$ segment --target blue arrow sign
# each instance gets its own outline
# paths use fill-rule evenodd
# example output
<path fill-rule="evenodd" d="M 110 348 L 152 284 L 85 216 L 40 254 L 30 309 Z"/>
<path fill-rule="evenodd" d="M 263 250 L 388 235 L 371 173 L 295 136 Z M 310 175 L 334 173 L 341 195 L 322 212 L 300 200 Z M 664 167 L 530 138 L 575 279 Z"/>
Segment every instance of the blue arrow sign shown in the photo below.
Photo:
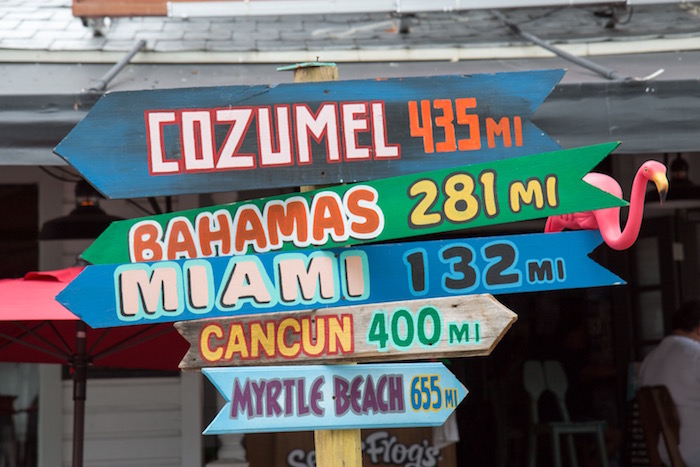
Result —
<path fill-rule="evenodd" d="M 598 231 L 573 231 L 553 234 L 531 234 L 376 245 L 324 250 L 301 250 L 292 252 L 204 258 L 146 263 L 89 266 L 57 296 L 58 301 L 94 328 L 297 310 L 319 307 L 335 307 L 482 293 L 500 294 L 617 285 L 625 281 L 585 256 L 603 242 Z"/>
<path fill-rule="evenodd" d="M 81 173 L 85 179 L 110 198 L 122 198 L 225 191 L 362 181 L 423 171 L 426 164 L 437 169 L 558 150 L 559 146 L 528 120 L 564 74 L 564 70 L 542 70 L 524 72 L 308 83 L 115 92 L 104 95 L 54 150 Z"/>
<path fill-rule="evenodd" d="M 341 365 L 323 366 L 295 366 L 293 372 L 281 367 L 207 368 L 202 370 L 224 397 L 226 404 L 203 433 L 212 434 L 299 431 L 335 429 L 440 426 L 464 398 L 468 391 L 442 363 L 413 363 L 403 364 Z"/>

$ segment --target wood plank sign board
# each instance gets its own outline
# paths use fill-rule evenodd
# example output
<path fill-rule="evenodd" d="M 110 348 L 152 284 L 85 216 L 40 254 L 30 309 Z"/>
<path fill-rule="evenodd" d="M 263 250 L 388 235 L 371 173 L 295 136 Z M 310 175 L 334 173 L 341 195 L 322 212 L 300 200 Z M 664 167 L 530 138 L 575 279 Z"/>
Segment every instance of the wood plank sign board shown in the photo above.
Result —
<path fill-rule="evenodd" d="M 82 173 L 83 177 L 109 198 L 127 198 L 362 181 L 422 171 L 424 167 L 443 168 L 557 150 L 559 146 L 528 120 L 562 77 L 565 70 L 542 70 L 524 72 L 248 86 L 237 86 L 119 92 L 105 94 L 82 121 L 55 147 L 55 152 Z"/>
<path fill-rule="evenodd" d="M 400 364 L 384 363 L 359 365 L 295 366 L 293 372 L 283 367 L 209 368 L 201 370 L 225 398 L 225 405 L 203 433 L 210 434 L 273 432 L 319 430 L 338 430 L 358 428 L 389 428 L 442 425 L 467 394 L 466 387 L 441 363 L 422 363 Z"/>
<path fill-rule="evenodd" d="M 389 178 L 310 191 L 114 222 L 83 253 L 82 258 L 93 264 L 109 264 L 216 256 L 225 256 L 304 248 L 326 248 L 397 239 L 547 217 L 553 215 L 626 205 L 625 201 L 584 182 L 581 178 L 615 148 L 618 142 L 592 146 Z"/>
<path fill-rule="evenodd" d="M 456 443 L 445 445 L 433 435 L 434 427 L 413 427 L 411 428 L 379 429 L 363 429 L 361 439 L 363 466 L 380 467 L 458 467 L 457 462 Z M 246 459 L 251 467 L 318 467 L 313 432 L 284 432 L 282 433 L 258 433 L 246 434 Z"/>
<path fill-rule="evenodd" d="M 603 242 L 597 231 L 572 231 L 559 233 L 545 233 L 371 245 L 324 250 L 312 250 L 141 263 L 114 264 L 89 266 L 56 297 L 58 301 L 94 328 L 301 310 L 318 307 L 337 308 L 346 306 L 486 293 L 502 294 L 615 285 L 625 282 L 586 256 Z"/>
<path fill-rule="evenodd" d="M 396 302 L 377 305 L 364 305 L 335 309 L 320 309 L 296 313 L 276 313 L 239 318 L 208 319 L 175 323 L 175 327 L 189 342 L 191 347 L 179 366 L 184 369 L 223 366 L 245 366 L 277 364 L 307 364 L 391 361 L 465 357 L 489 355 L 518 317 L 488 294 L 478 295 Z"/>

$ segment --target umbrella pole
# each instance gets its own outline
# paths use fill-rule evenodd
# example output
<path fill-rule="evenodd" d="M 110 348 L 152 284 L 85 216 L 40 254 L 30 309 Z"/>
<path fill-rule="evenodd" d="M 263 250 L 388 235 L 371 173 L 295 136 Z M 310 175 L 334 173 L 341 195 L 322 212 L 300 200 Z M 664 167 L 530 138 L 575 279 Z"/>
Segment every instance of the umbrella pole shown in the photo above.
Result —
<path fill-rule="evenodd" d="M 86 324 L 82 321 L 77 321 L 76 326 L 76 351 L 73 364 L 73 394 L 74 408 L 73 431 L 73 467 L 83 467 L 84 429 L 86 390 L 87 368 L 87 354 L 86 331 Z"/>

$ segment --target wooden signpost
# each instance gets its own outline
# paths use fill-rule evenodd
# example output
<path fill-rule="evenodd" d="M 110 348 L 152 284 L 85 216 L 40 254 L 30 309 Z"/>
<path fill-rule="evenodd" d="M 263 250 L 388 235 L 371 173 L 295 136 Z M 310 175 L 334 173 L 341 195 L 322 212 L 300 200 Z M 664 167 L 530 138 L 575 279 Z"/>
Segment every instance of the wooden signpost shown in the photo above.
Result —
<path fill-rule="evenodd" d="M 109 264 L 235 255 L 304 248 L 325 248 L 377 241 L 383 241 L 547 217 L 553 215 L 626 205 L 624 201 L 582 181 L 582 177 L 616 147 L 618 142 L 454 168 L 438 170 L 310 191 L 135 219 L 113 222 L 81 256 L 91 264 Z"/>
<path fill-rule="evenodd" d="M 334 467 L 361 467 L 362 462 L 360 453 L 361 449 L 361 433 L 359 429 L 347 429 L 345 430 L 314 430 L 314 436 L 315 444 L 318 449 L 318 456 L 317 461 L 321 466 Z M 306 63 L 296 68 L 294 72 L 294 83 L 332 81 L 337 80 L 337 67 L 333 64 Z M 300 192 L 307 192 L 316 189 L 311 185 L 301 185 Z"/>
<path fill-rule="evenodd" d="M 364 245 L 624 205 L 624 201 L 583 182 L 582 177 L 618 146 L 617 142 L 563 151 L 528 119 L 564 74 L 562 69 L 500 74 L 225 87 L 107 93 L 55 150 L 107 197 L 120 198 L 343 183 L 349 184 L 113 223 L 81 256 L 91 265 L 56 298 L 93 328 L 174 321 L 191 346 L 180 367 L 202 370 L 227 401 L 204 434 L 245 433 L 315 430 L 319 466 L 360 465 L 360 429 L 442 425 L 468 391 L 441 363 L 395 364 L 388 361 L 488 355 L 517 317 L 497 302 L 492 294 L 613 285 L 624 281 L 585 256 L 602 242 L 599 232 L 584 231 Z M 309 366 L 310 361 L 344 365 Z M 293 371 L 276 365 L 295 364 Z"/>
<path fill-rule="evenodd" d="M 278 313 L 240 318 L 208 319 L 175 323 L 175 327 L 189 342 L 191 347 L 179 366 L 184 369 L 227 366 L 246 366 L 292 364 L 369 362 L 467 357 L 489 355 L 518 317 L 488 294 L 476 295 L 357 306 L 335 309 L 319 309 L 296 313 Z"/>
<path fill-rule="evenodd" d="M 323 250 L 313 250 L 142 263 L 114 264 L 89 266 L 57 296 L 58 301 L 94 328 L 207 318 L 218 318 L 263 313 L 304 310 L 316 307 L 336 308 L 357 305 L 486 293 L 497 294 L 516 293 L 613 285 L 625 282 L 586 256 L 603 242 L 598 231 L 572 231 L 560 233 L 516 235 L 371 245 Z"/>
<path fill-rule="evenodd" d="M 359 428 L 385 428 L 442 425 L 467 394 L 467 390 L 442 363 L 424 363 L 394 364 L 384 363 L 363 365 L 296 366 L 292 372 L 280 367 L 208 368 L 202 370 L 224 397 L 226 404 L 203 433 L 212 434 L 299 431 L 316 430 L 337 430 Z"/>
<path fill-rule="evenodd" d="M 528 120 L 564 74 L 564 70 L 542 70 L 525 72 L 249 86 L 236 86 L 106 93 L 81 122 L 55 147 L 55 152 L 82 173 L 83 177 L 109 198 L 127 198 L 362 181 L 424 171 L 426 167 L 445 168 L 557 150 L 559 146 Z"/>

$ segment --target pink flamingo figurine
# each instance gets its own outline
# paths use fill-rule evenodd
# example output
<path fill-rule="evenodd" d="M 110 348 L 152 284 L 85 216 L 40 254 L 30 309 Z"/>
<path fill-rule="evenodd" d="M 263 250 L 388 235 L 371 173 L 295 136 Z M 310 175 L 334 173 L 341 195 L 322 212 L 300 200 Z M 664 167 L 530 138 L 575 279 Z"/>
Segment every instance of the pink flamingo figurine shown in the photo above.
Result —
<path fill-rule="evenodd" d="M 647 183 L 651 181 L 655 184 L 662 203 L 666 199 L 669 183 L 666 176 L 666 167 L 662 163 L 651 160 L 645 162 L 638 170 L 633 181 L 627 222 L 622 232 L 620 224 L 620 208 L 616 207 L 584 212 L 553 216 L 548 218 L 545 227 L 545 232 L 558 232 L 567 228 L 573 230 L 594 230 L 599 229 L 606 244 L 616 250 L 624 250 L 632 246 L 637 238 L 641 227 Z M 615 179 L 607 175 L 591 172 L 584 176 L 583 180 L 592 185 L 622 199 L 622 189 Z"/>

